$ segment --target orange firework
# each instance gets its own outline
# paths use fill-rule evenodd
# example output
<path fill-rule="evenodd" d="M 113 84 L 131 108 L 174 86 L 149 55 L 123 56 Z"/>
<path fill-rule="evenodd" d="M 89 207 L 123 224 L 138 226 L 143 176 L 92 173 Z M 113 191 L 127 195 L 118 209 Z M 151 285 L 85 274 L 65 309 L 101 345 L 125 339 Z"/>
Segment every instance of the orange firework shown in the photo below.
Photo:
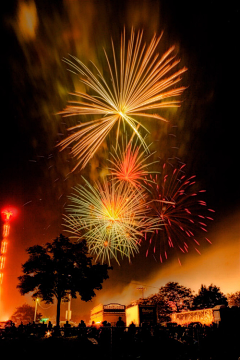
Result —
<path fill-rule="evenodd" d="M 181 79 L 181 74 L 185 72 L 186 68 L 173 72 L 179 61 L 175 59 L 173 46 L 160 57 L 156 50 L 161 38 L 154 35 L 148 47 L 142 43 L 143 31 L 139 31 L 136 36 L 132 29 L 130 38 L 126 47 L 125 30 L 122 35 L 119 62 L 117 58 L 113 42 L 112 43 L 112 62 L 105 51 L 108 70 L 108 74 L 106 78 L 94 64 L 95 74 L 76 57 L 72 57 L 75 62 L 65 59 L 66 63 L 71 66 L 73 72 L 79 74 L 80 80 L 90 90 L 89 94 L 84 92 L 78 92 L 71 94 L 78 98 L 71 102 L 61 114 L 65 116 L 80 115 L 86 115 L 99 116 L 95 120 L 81 123 L 68 129 L 75 132 L 59 143 L 62 150 L 72 145 L 71 155 L 77 158 L 78 162 L 73 170 L 79 166 L 83 169 L 116 124 L 116 142 L 118 138 L 121 124 L 127 125 L 140 140 L 147 151 L 148 148 L 137 127 L 143 126 L 138 119 L 144 117 L 166 121 L 163 117 L 153 111 L 164 108 L 180 106 L 180 102 L 172 99 L 180 95 L 185 88 L 175 86 Z"/>
<path fill-rule="evenodd" d="M 204 234 L 207 233 L 207 224 L 208 220 L 213 220 L 211 213 L 215 211 L 207 208 L 206 202 L 197 197 L 206 190 L 194 191 L 195 176 L 187 178 L 183 171 L 184 165 L 179 168 L 171 168 L 170 172 L 165 163 L 159 180 L 157 176 L 152 187 L 152 194 L 151 209 L 162 225 L 161 231 L 156 231 L 154 235 L 150 237 L 149 248 L 153 247 L 154 254 L 159 248 L 160 254 L 160 261 L 162 262 L 164 258 L 167 259 L 167 254 L 169 249 L 174 248 L 180 250 L 183 254 L 189 251 L 189 243 L 193 244 L 196 251 L 200 254 L 199 248 L 200 244 L 197 237 L 200 233 Z M 208 242 L 211 243 L 209 239 L 205 237 Z M 146 255 L 148 255 L 148 250 Z"/>
<path fill-rule="evenodd" d="M 150 150 L 146 151 L 142 148 L 142 144 L 137 144 L 138 140 L 133 143 L 132 139 L 128 142 L 126 137 L 126 145 L 122 140 L 122 147 L 118 143 L 117 148 L 113 148 L 113 150 L 110 154 L 110 158 L 108 159 L 110 163 L 109 169 L 113 180 L 116 184 L 121 183 L 126 183 L 136 188 L 140 188 L 145 187 L 146 182 L 151 181 L 149 177 L 150 172 L 149 167 L 158 161 L 149 163 L 149 157 L 153 155 Z M 153 172 L 156 173 L 156 171 Z"/>

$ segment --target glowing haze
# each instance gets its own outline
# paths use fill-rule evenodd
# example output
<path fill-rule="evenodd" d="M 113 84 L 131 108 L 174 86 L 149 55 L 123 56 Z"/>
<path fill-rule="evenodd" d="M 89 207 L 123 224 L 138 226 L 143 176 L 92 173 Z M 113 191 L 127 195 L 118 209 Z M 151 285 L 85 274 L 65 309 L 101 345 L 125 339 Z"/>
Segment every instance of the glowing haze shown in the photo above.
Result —
<path fill-rule="evenodd" d="M 189 287 L 196 292 L 200 289 L 201 283 L 208 286 L 212 283 L 220 287 L 222 292 L 226 294 L 240 290 L 239 289 L 240 261 L 240 235 L 239 220 L 240 212 L 230 216 L 217 225 L 215 225 L 209 235 L 213 241 L 213 245 L 210 245 L 204 248 L 202 255 L 192 253 L 192 255 L 185 255 L 182 266 L 177 262 L 176 258 L 171 260 L 163 265 L 160 264 L 156 265 L 151 273 L 147 274 L 139 281 L 137 274 L 134 279 L 127 286 L 120 282 L 115 287 L 117 292 L 113 294 L 114 289 L 111 288 L 102 295 L 99 295 L 99 301 L 105 303 L 110 301 L 115 302 L 121 302 L 125 304 L 137 299 L 143 295 L 136 288 L 141 285 L 146 288 L 144 294 L 146 296 L 156 293 L 160 287 L 165 285 L 168 281 L 176 281 L 183 285 Z"/>

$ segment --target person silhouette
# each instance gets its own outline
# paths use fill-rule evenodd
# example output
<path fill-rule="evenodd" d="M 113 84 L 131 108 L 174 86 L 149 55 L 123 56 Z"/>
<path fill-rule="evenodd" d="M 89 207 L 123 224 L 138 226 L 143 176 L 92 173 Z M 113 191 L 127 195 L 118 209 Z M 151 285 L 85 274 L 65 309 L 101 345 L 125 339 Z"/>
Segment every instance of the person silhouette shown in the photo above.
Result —
<path fill-rule="evenodd" d="M 116 324 L 117 327 L 124 327 L 125 325 L 125 324 L 121 317 L 120 316 Z"/>

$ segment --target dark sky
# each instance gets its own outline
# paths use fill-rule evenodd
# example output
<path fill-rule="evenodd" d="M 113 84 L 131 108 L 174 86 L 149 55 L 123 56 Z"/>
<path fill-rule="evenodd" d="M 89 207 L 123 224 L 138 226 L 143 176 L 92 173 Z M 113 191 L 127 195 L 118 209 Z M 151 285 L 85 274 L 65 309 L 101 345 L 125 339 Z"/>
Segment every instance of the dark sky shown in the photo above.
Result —
<path fill-rule="evenodd" d="M 201 187 L 207 189 L 206 198 L 208 205 L 216 210 L 213 232 L 219 233 L 219 226 L 228 218 L 234 218 L 240 207 L 240 198 L 238 170 L 239 158 L 238 140 L 239 132 L 237 107 L 239 92 L 237 85 L 238 65 L 237 50 L 239 26 L 239 6 L 230 0 L 225 6 L 216 1 L 136 1 L 107 1 L 38 1 L 7 1 L 2 6 L 2 69 L 2 99 L 0 207 L 10 204 L 19 208 L 19 215 L 12 224 L 6 269 L 7 288 L 4 300 L 15 297 L 16 301 L 7 307 L 8 312 L 25 301 L 20 299 L 15 289 L 22 262 L 26 259 L 25 250 L 28 246 L 49 241 L 62 232 L 62 215 L 67 196 L 80 177 L 78 172 L 64 181 L 71 167 L 66 154 L 59 154 L 55 146 L 65 129 L 62 118 L 55 113 L 63 109 L 68 99 L 68 92 L 74 89 L 74 79 L 67 71 L 61 59 L 70 53 L 80 57 L 85 61 L 103 61 L 102 46 L 108 46 L 111 37 L 116 40 L 125 25 L 128 30 L 133 26 L 137 29 L 143 28 L 147 38 L 151 38 L 154 32 L 160 33 L 164 29 L 163 47 L 167 48 L 174 43 L 178 47 L 181 64 L 189 69 L 183 77 L 183 83 L 187 88 L 182 97 L 183 103 L 178 112 L 170 115 L 170 121 L 178 126 L 176 141 L 183 161 L 187 163 L 188 175 L 196 174 Z M 119 293 L 130 281 L 145 282 L 160 269 L 160 265 L 151 258 L 145 259 L 145 251 L 130 265 L 125 261 L 114 269 L 106 289 L 111 288 L 112 281 L 119 280 Z M 23 14 L 24 6 L 34 15 L 35 23 L 27 24 Z M 84 172 L 94 179 L 93 166 L 89 165 Z M 146 263 L 144 269 L 140 266 L 143 258 Z M 168 265 L 161 265 L 163 273 Z"/>

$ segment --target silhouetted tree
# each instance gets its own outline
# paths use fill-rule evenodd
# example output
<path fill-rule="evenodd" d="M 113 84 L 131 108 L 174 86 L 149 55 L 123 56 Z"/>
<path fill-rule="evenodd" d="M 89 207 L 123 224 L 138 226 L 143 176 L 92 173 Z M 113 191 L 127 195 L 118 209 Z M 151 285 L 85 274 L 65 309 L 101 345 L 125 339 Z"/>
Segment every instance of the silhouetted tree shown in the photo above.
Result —
<path fill-rule="evenodd" d="M 17 325 L 21 324 L 21 322 L 25 325 L 34 320 L 35 310 L 35 308 L 27 304 L 23 304 L 23 305 L 16 308 L 16 310 L 11 317 L 10 320 Z M 38 322 L 41 320 L 42 316 L 42 314 L 37 312 L 36 315 L 36 322 Z"/>
<path fill-rule="evenodd" d="M 157 307 L 157 314 L 159 322 L 165 322 L 171 320 L 171 313 L 190 309 L 192 303 L 193 297 L 192 291 L 191 289 L 181 285 L 176 282 L 169 282 L 164 286 L 159 289 L 159 292 L 144 299 L 140 299 L 136 302 L 139 304 L 143 304 L 156 305 Z"/>
<path fill-rule="evenodd" d="M 240 306 L 240 291 L 238 291 L 234 293 L 227 294 L 227 298 L 229 306 Z"/>
<path fill-rule="evenodd" d="M 78 293 L 83 301 L 90 301 L 95 295 L 95 290 L 101 290 L 103 280 L 108 278 L 108 270 L 112 268 L 105 264 L 93 264 L 92 259 L 89 255 L 85 241 L 81 242 L 73 243 L 66 237 L 60 234 L 52 243 L 48 243 L 44 246 L 36 245 L 27 249 L 30 258 L 22 265 L 23 275 L 18 278 L 20 282 L 17 287 L 22 295 L 33 292 L 32 298 L 40 298 L 47 303 L 53 303 L 55 297 L 57 300 L 57 307 L 56 324 L 59 328 L 60 316 L 60 310 L 61 300 L 68 300 L 68 294 L 70 293 L 72 298 L 76 298 Z"/>
<path fill-rule="evenodd" d="M 193 297 L 192 291 L 191 289 L 179 284 L 178 282 L 168 282 L 166 285 L 160 288 L 158 294 L 157 294 L 162 300 L 163 301 L 167 302 L 168 306 L 172 309 L 172 312 L 179 312 L 181 311 L 190 309 L 192 303 Z"/>
<path fill-rule="evenodd" d="M 201 287 L 197 295 L 194 297 L 193 302 L 193 307 L 196 309 L 212 308 L 217 305 L 223 305 L 227 306 L 228 304 L 226 296 L 220 291 L 220 288 L 215 285 L 212 284 L 208 287 L 204 286 L 206 285 L 201 285 Z"/>

